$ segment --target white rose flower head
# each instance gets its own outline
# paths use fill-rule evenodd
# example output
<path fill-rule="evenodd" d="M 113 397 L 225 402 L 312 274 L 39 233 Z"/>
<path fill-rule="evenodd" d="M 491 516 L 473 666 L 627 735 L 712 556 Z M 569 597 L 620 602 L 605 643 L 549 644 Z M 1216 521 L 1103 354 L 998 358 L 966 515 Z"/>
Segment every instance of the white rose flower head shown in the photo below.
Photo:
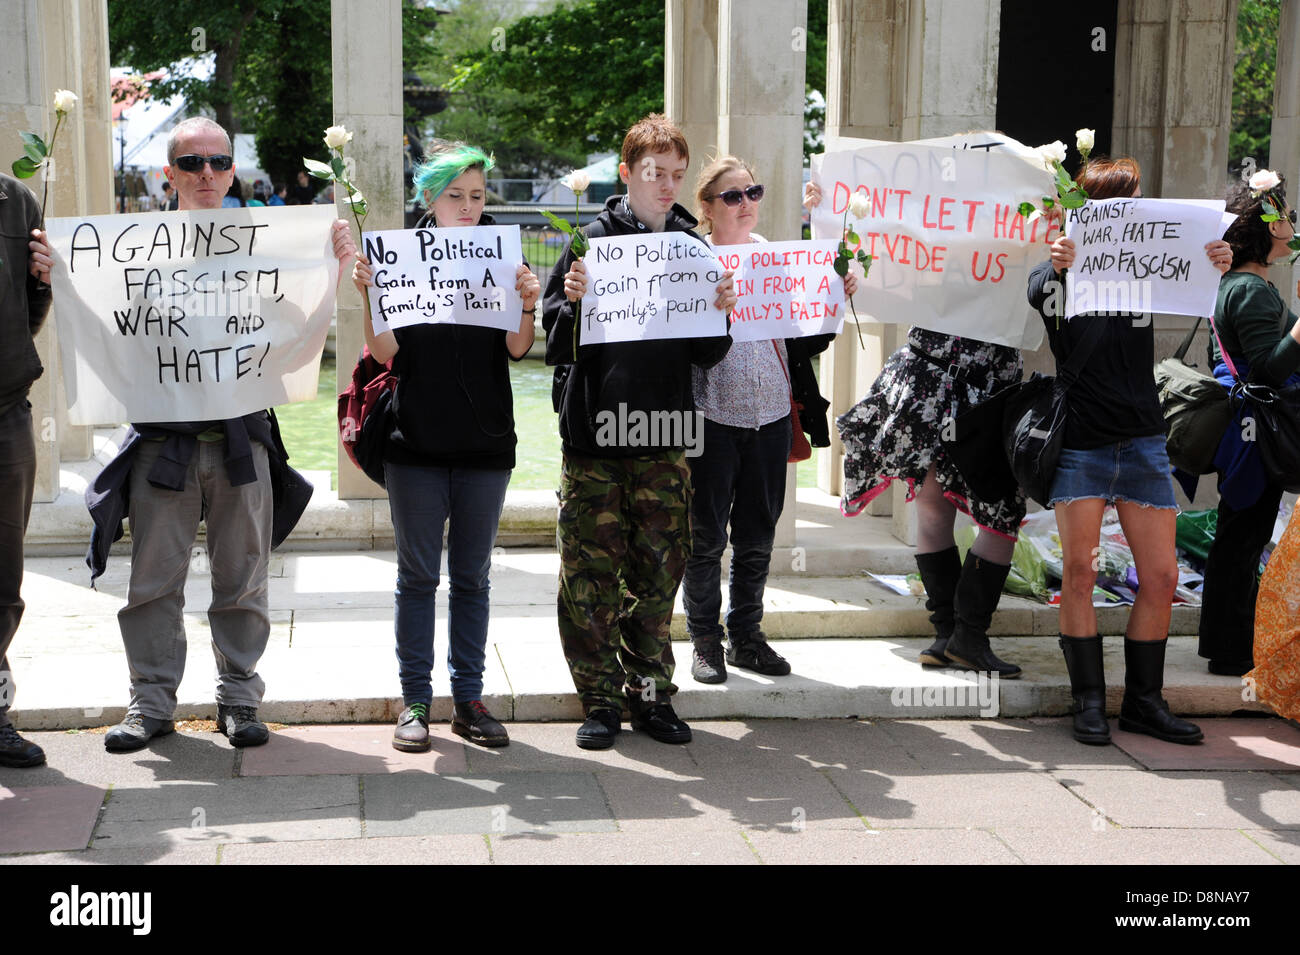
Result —
<path fill-rule="evenodd" d="M 57 113 L 66 113 L 72 110 L 78 100 L 78 96 L 74 92 L 64 89 L 59 89 L 54 92 L 54 107 Z"/>
<path fill-rule="evenodd" d="M 341 125 L 328 127 L 325 131 L 325 135 L 324 142 L 329 149 L 341 149 L 344 145 L 352 140 L 353 134 L 347 131 L 345 127 Z"/>
<path fill-rule="evenodd" d="M 854 191 L 850 196 L 848 203 L 848 210 L 851 216 L 856 220 L 864 219 L 868 217 L 870 210 L 870 203 L 866 195 L 858 191 Z"/>
<path fill-rule="evenodd" d="M 1076 131 L 1076 148 L 1082 155 L 1090 154 L 1095 145 L 1095 130 L 1087 128 L 1082 128 Z"/>
<path fill-rule="evenodd" d="M 1252 175 L 1248 182 L 1250 189 L 1257 194 L 1267 192 L 1280 185 L 1280 178 L 1277 173 L 1271 170 L 1261 169 Z"/>
<path fill-rule="evenodd" d="M 575 170 L 560 180 L 562 185 L 568 188 L 576 195 L 580 195 L 586 192 L 590 186 L 591 182 L 591 176 L 586 172 L 582 170 Z"/>
<path fill-rule="evenodd" d="M 1053 163 L 1063 163 L 1066 157 L 1066 146 L 1059 140 L 1040 146 L 1036 150 L 1043 161 L 1045 166 L 1049 171 L 1053 169 Z"/>

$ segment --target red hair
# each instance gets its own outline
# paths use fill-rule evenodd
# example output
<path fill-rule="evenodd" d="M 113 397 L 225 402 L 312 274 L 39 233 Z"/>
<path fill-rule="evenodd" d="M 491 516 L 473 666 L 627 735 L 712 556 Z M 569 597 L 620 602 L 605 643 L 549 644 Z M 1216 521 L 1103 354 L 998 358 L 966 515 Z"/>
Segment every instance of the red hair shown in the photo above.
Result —
<path fill-rule="evenodd" d="M 1136 161 L 1125 156 L 1114 160 L 1103 157 L 1089 160 L 1076 176 L 1075 180 L 1091 199 L 1098 200 L 1116 198 L 1128 198 L 1136 194 L 1140 185 L 1140 169 Z"/>

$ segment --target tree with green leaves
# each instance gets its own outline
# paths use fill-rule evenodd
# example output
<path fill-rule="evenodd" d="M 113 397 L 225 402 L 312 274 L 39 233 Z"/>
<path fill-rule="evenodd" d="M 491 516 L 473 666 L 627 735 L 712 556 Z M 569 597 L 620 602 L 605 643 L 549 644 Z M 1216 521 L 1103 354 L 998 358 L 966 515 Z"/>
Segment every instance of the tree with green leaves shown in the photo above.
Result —
<path fill-rule="evenodd" d="M 1268 165 L 1273 108 L 1275 68 L 1278 44 L 1280 0 L 1241 0 L 1237 22 L 1236 51 L 1233 79 L 1232 110 L 1229 156 L 1232 163 L 1238 164 L 1248 157 L 1253 158 L 1257 167 Z"/>
<path fill-rule="evenodd" d="M 663 112 L 664 8 L 663 0 L 575 0 L 538 15 L 520 17 L 460 60 L 449 85 L 454 92 L 480 97 L 499 122 L 497 144 L 534 141 L 571 160 L 584 160 L 587 153 L 618 150 L 626 130 L 646 113 Z M 503 110 L 491 105 L 492 98 L 506 91 L 513 95 L 515 109 Z"/>

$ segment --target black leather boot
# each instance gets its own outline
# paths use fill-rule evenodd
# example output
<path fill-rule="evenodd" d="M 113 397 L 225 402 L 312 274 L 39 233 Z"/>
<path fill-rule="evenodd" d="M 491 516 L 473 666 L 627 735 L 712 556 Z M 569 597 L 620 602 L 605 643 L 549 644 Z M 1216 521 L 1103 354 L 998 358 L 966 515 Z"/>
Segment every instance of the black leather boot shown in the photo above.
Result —
<path fill-rule="evenodd" d="M 1105 711 L 1106 697 L 1101 636 L 1079 637 L 1060 635 L 1059 644 L 1064 654 L 1070 678 L 1073 701 L 1073 734 L 1075 739 L 1086 744 L 1101 745 L 1110 743 L 1111 739 Z"/>
<path fill-rule="evenodd" d="M 992 652 L 987 633 L 1004 584 L 1010 569 L 1009 565 L 999 565 L 980 558 L 968 552 L 956 590 L 954 607 L 956 619 L 953 635 L 946 648 L 946 655 L 958 668 L 997 673 L 1001 679 L 1013 679 L 1021 676 L 1022 668 L 998 659 Z"/>
<path fill-rule="evenodd" d="M 1119 719 L 1119 727 L 1127 732 L 1141 733 L 1175 743 L 1194 744 L 1202 741 L 1203 733 L 1199 727 L 1173 715 L 1161 694 L 1167 638 L 1157 641 L 1136 641 L 1125 638 L 1126 675 L 1124 696 Z"/>
<path fill-rule="evenodd" d="M 926 609 L 931 611 L 930 620 L 936 630 L 936 639 L 929 648 L 921 652 L 919 659 L 922 666 L 935 667 L 951 666 L 951 662 L 946 655 L 946 649 L 955 625 L 954 598 L 962 568 L 958 548 L 954 546 L 942 551 L 915 555 L 916 564 L 927 593 Z"/>

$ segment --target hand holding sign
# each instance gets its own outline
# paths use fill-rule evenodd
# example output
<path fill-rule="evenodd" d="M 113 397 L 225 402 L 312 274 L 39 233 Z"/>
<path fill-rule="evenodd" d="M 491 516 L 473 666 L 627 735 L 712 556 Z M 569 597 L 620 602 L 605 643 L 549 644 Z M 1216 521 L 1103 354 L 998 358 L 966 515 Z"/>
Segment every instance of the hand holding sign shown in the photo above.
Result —
<path fill-rule="evenodd" d="M 566 295 L 572 300 L 578 288 L 583 288 L 580 340 L 582 345 L 640 340 L 721 336 L 726 334 L 725 306 L 734 304 L 735 290 L 727 290 L 728 275 L 709 246 L 698 239 L 677 231 L 592 239 L 583 270 L 572 269 L 566 275 Z"/>
<path fill-rule="evenodd" d="M 1225 261 L 1219 242 L 1226 228 L 1223 202 L 1130 198 L 1091 201 L 1067 214 L 1066 241 L 1056 243 L 1053 250 L 1053 268 L 1066 270 L 1066 318 L 1081 314 L 1135 314 L 1155 312 L 1188 315 L 1213 314 L 1221 268 L 1232 261 L 1229 253 Z"/>
<path fill-rule="evenodd" d="M 478 226 L 440 229 L 394 230 L 364 233 L 363 244 L 372 273 L 368 293 L 375 333 L 421 323 L 446 323 L 476 325 L 510 331 L 518 330 L 522 303 L 517 286 L 517 270 L 523 259 L 518 226 Z"/>
<path fill-rule="evenodd" d="M 833 271 L 837 244 L 831 240 L 818 240 L 717 246 L 714 250 L 722 264 L 735 272 L 735 291 L 738 301 L 732 313 L 731 335 L 735 342 L 791 338 L 839 332 L 843 324 L 846 282 Z"/>
<path fill-rule="evenodd" d="M 75 425 L 126 420 L 138 422 L 222 420 L 281 404 L 316 397 L 320 355 L 332 316 L 338 266 L 333 210 L 323 206 L 274 210 L 253 208 L 53 219 L 49 225 L 54 300 L 58 313 L 69 418 Z"/>

